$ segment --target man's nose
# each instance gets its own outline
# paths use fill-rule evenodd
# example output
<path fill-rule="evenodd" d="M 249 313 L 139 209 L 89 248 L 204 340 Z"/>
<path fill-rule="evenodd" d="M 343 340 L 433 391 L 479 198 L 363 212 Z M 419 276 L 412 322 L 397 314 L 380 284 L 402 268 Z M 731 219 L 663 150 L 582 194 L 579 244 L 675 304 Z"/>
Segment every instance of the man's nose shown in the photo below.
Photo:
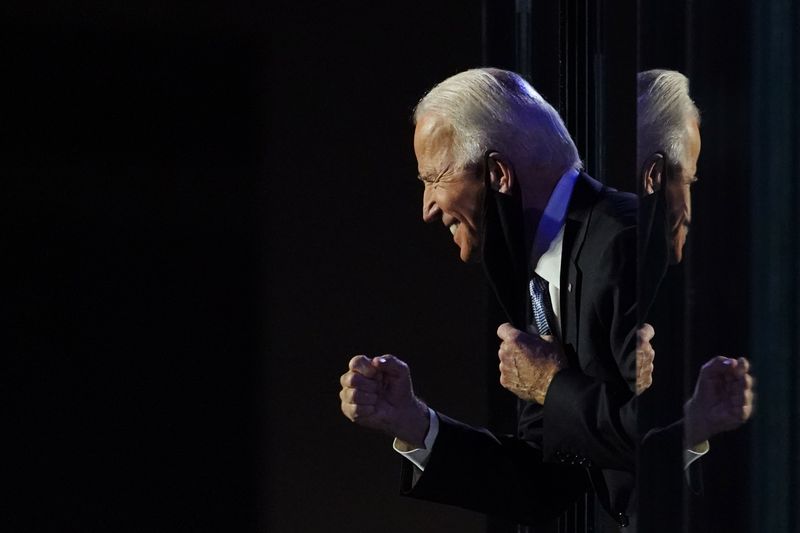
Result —
<path fill-rule="evenodd" d="M 426 187 L 423 194 L 423 212 L 422 214 L 423 220 L 427 223 L 433 222 L 439 218 L 441 212 L 434 199 L 432 188 Z"/>

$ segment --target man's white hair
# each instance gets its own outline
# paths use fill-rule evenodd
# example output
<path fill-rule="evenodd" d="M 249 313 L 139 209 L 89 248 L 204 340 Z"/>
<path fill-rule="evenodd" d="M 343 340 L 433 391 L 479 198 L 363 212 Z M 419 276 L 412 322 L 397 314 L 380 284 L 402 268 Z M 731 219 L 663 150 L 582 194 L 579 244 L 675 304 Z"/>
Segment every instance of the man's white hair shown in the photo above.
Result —
<path fill-rule="evenodd" d="M 507 156 L 517 165 L 525 165 L 540 170 L 563 172 L 570 168 L 581 168 L 581 162 L 576 148 L 560 116 L 519 74 L 491 67 L 464 71 L 439 83 L 422 98 L 414 110 L 414 124 L 425 114 L 435 114 L 447 120 L 454 130 L 453 155 L 456 165 L 463 167 L 479 162 L 487 150 L 495 150 Z"/>
<path fill-rule="evenodd" d="M 657 152 L 663 153 L 669 165 L 681 167 L 684 165 L 687 139 L 687 121 L 692 119 L 700 121 L 699 111 L 689 94 L 689 79 L 678 71 L 658 70 L 641 71 L 637 76 L 637 164 L 641 172 L 647 158 Z"/>

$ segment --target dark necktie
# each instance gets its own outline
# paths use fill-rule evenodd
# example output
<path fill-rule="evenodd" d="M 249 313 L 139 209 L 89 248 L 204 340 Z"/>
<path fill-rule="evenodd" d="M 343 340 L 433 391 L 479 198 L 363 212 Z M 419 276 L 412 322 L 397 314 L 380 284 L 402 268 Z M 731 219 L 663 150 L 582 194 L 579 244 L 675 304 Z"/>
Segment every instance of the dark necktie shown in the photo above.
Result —
<path fill-rule="evenodd" d="M 549 296 L 548 282 L 538 275 L 535 272 L 529 283 L 529 290 L 531 299 L 533 320 L 533 324 L 536 328 L 539 335 L 551 335 L 550 318 L 552 314 L 549 303 L 550 295 Z"/>

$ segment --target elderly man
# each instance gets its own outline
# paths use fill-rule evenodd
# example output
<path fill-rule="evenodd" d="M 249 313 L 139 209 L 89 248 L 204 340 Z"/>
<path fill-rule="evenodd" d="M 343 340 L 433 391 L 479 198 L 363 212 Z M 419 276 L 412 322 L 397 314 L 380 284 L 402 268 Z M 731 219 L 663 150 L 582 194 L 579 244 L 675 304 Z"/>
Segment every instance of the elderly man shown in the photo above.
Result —
<path fill-rule="evenodd" d="M 358 424 L 383 430 L 395 437 L 395 448 L 405 455 L 402 489 L 409 495 L 501 515 L 529 523 L 547 521 L 591 489 L 602 507 L 596 530 L 614 530 L 628 524 L 627 510 L 634 480 L 636 419 L 633 400 L 636 387 L 636 196 L 610 190 L 581 172 L 578 153 L 557 112 L 526 82 L 515 73 L 494 69 L 475 69 L 453 76 L 432 89 L 420 102 L 415 112 L 414 147 L 424 188 L 423 217 L 426 222 L 441 221 L 450 231 L 464 261 L 482 260 L 490 282 L 511 322 L 498 327 L 501 384 L 526 401 L 521 408 L 517 437 L 497 435 L 461 423 L 432 410 L 413 394 L 408 366 L 395 356 L 354 356 L 341 380 L 342 412 Z"/>

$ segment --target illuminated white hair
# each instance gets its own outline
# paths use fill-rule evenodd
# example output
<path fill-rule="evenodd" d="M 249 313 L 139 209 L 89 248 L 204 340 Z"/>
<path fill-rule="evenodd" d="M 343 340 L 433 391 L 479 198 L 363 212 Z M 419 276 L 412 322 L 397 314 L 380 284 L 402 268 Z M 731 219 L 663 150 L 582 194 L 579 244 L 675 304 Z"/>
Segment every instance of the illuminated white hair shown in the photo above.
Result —
<path fill-rule="evenodd" d="M 680 167 L 684 165 L 687 139 L 686 132 L 687 120 L 694 119 L 700 121 L 699 111 L 689 94 L 689 80 L 682 74 L 676 71 L 664 70 L 648 70 L 637 75 L 637 168 L 642 169 L 647 158 L 657 152 L 663 153 L 669 164 Z"/>
<path fill-rule="evenodd" d="M 439 83 L 422 98 L 414 110 L 414 124 L 426 113 L 442 116 L 453 127 L 454 139 L 453 152 L 456 164 L 462 167 L 478 162 L 488 149 L 495 150 L 509 157 L 514 163 L 527 165 L 534 168 L 563 172 L 570 168 L 581 168 L 581 162 L 575 145 L 557 111 L 517 73 L 494 68 L 483 68 L 464 71 Z"/>

